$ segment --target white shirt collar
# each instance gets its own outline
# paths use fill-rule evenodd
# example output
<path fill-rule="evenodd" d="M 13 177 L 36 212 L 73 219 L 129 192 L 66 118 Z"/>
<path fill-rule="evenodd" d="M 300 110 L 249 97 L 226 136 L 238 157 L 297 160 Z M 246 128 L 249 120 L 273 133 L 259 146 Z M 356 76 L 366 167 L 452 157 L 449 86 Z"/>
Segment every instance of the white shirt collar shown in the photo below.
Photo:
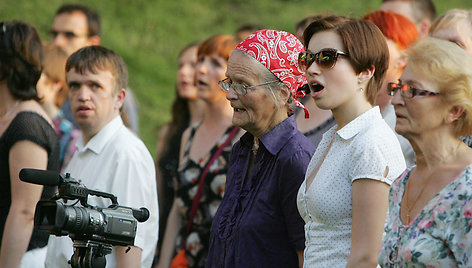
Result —
<path fill-rule="evenodd" d="M 341 129 L 337 131 L 337 133 L 342 139 L 346 140 L 350 139 L 356 135 L 361 131 L 372 124 L 372 121 L 379 119 L 383 119 L 380 113 L 380 110 L 378 106 L 375 106 L 357 117 Z"/>
<path fill-rule="evenodd" d="M 76 145 L 78 153 L 84 153 L 88 149 L 98 155 L 106 145 L 113 135 L 124 125 L 120 115 L 118 115 L 106 125 L 96 134 L 92 137 L 86 145 L 84 145 L 83 138 L 78 141 Z"/>

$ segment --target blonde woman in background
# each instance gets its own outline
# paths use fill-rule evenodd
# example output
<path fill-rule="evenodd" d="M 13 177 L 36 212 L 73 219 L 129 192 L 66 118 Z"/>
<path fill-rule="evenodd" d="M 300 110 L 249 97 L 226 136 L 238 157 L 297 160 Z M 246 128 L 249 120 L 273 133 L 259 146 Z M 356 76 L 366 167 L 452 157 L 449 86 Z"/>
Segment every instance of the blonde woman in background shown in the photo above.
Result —
<path fill-rule="evenodd" d="M 450 41 L 456 44 L 465 50 L 468 54 L 472 55 L 472 10 L 458 9 L 453 9 L 444 13 L 434 20 L 432 25 L 429 31 L 430 36 L 445 40 Z"/>
<path fill-rule="evenodd" d="M 65 80 L 65 64 L 68 56 L 64 51 L 57 47 L 49 45 L 44 48 L 43 72 L 36 86 L 38 93 L 38 95 L 41 99 L 41 104 L 44 109 L 52 120 L 57 134 L 58 134 L 61 148 L 60 153 L 60 160 L 61 172 L 65 168 L 76 149 L 75 145 L 81 135 L 79 130 L 68 120 L 64 117 L 63 113 L 60 109 L 67 98 L 67 88 Z"/>

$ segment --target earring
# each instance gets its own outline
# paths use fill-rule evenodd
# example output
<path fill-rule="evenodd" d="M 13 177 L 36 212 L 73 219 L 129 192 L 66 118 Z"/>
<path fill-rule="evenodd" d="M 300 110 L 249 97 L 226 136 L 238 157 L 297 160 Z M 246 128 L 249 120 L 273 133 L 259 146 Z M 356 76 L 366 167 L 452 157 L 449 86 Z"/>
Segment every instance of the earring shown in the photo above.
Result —
<path fill-rule="evenodd" d="M 360 91 L 363 92 L 364 92 L 364 88 L 362 87 L 360 87 Z"/>

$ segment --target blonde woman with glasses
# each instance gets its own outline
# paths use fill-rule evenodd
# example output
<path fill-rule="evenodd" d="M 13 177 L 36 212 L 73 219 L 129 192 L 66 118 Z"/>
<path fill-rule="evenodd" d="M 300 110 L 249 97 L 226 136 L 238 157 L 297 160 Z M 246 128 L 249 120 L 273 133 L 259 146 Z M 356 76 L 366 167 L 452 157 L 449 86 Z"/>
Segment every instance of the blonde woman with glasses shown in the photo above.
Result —
<path fill-rule="evenodd" d="M 382 247 L 379 256 L 379 262 L 382 267 L 472 267 L 472 150 L 458 138 L 462 135 L 470 135 L 472 131 L 472 57 L 458 46 L 450 42 L 429 37 L 414 45 L 410 50 L 407 66 L 398 83 L 390 83 L 389 89 L 397 117 L 396 131 L 410 141 L 417 156 L 417 165 L 408 169 L 393 184 L 390 192 L 389 211 Z"/>

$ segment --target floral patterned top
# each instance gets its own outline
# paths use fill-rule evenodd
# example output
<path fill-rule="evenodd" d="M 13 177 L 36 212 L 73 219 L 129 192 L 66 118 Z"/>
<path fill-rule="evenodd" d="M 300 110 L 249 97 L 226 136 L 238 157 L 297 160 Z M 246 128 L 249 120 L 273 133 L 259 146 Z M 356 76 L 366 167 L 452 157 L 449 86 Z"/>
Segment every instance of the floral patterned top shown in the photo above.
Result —
<path fill-rule="evenodd" d="M 408 169 L 395 181 L 390 190 L 389 207 L 389 212 L 385 229 L 385 233 L 379 255 L 379 264 L 383 267 L 472 267 L 472 165 L 468 165 L 457 178 L 442 189 L 429 201 L 416 218 L 406 225 L 402 224 L 400 217 L 400 208 L 403 195 L 406 188 L 411 171 L 414 167 Z"/>
<path fill-rule="evenodd" d="M 226 175 L 229 164 L 230 155 L 232 150 L 232 143 L 237 140 L 238 135 L 234 135 L 233 142 L 228 143 L 220 155 L 211 165 L 205 179 L 199 205 L 196 213 L 189 233 L 187 237 L 186 248 L 186 256 L 189 263 L 189 267 L 205 267 L 206 257 L 208 255 L 210 231 L 212 221 L 224 195 L 226 180 Z M 225 142 L 233 127 L 228 128 L 223 135 L 213 147 L 208 155 L 196 162 L 189 157 L 190 148 L 191 148 L 194 136 L 200 124 L 196 124 L 192 128 L 189 138 L 185 146 L 182 162 L 178 171 L 178 185 L 176 193 L 176 200 L 178 208 L 178 212 L 182 218 L 182 223 L 176 243 L 176 254 L 181 249 L 183 240 L 186 234 L 188 222 L 194 198 L 198 189 L 200 177 L 208 162 L 218 149 L 219 146 Z"/>

